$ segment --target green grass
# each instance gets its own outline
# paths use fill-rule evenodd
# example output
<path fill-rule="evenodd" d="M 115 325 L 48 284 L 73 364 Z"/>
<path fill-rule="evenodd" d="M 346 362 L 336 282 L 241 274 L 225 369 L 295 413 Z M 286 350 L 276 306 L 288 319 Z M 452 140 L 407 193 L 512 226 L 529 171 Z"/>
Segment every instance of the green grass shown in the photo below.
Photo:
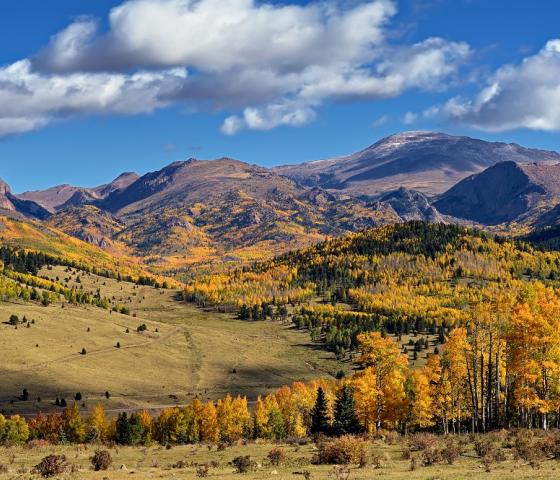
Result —
<path fill-rule="evenodd" d="M 71 276 L 68 285 L 76 285 L 78 275 L 85 290 L 94 291 L 99 288 L 102 295 L 114 299 L 114 304 L 127 305 L 132 315 L 122 315 L 97 308 L 55 303 L 47 307 L 31 303 L 0 303 L 0 347 L 3 375 L 0 384 L 0 408 L 9 413 L 49 412 L 58 409 L 53 404 L 56 397 L 72 400 L 77 392 L 81 393 L 87 409 L 99 401 L 109 410 L 157 408 L 190 402 L 194 396 L 216 399 L 228 393 L 246 395 L 251 399 L 291 382 L 335 374 L 341 368 L 348 369 L 350 365 L 337 362 L 333 355 L 311 345 L 308 334 L 290 328 L 277 322 L 248 322 L 237 320 L 230 315 L 202 310 L 174 299 L 175 291 L 133 285 L 75 271 L 70 275 L 63 267 L 46 268 L 39 274 L 63 280 Z M 20 324 L 17 329 L 5 323 L 12 313 L 36 322 L 29 329 Z M 29 391 L 30 399 L 27 403 L 17 399 L 24 387 Z M 135 328 L 145 323 L 149 330 L 138 334 Z M 111 397 L 108 401 L 104 393 L 110 391 Z M 80 355 L 82 348 L 86 349 L 87 355 Z M 122 348 L 115 348 L 118 341 Z"/>
<path fill-rule="evenodd" d="M 139 480 L 158 478 L 171 479 L 196 479 L 196 464 L 213 463 L 208 478 L 221 479 L 239 479 L 254 480 L 267 478 L 288 479 L 304 479 L 302 472 L 309 471 L 311 480 L 345 478 L 335 475 L 335 467 L 327 465 L 312 465 L 311 460 L 315 448 L 313 444 L 298 446 L 283 445 L 286 455 L 286 462 L 277 467 L 271 465 L 265 456 L 275 445 L 262 443 L 237 445 L 218 451 L 217 446 L 197 445 L 176 446 L 168 450 L 160 446 L 144 447 L 115 447 L 110 449 L 114 464 L 107 472 L 91 472 L 89 459 L 95 450 L 96 446 L 57 446 L 38 448 L 0 448 L 0 463 L 8 468 L 8 473 L 0 474 L 0 478 L 31 478 L 26 473 L 45 456 L 51 453 L 64 454 L 70 463 L 75 465 L 73 473 L 65 474 L 63 478 L 82 479 L 98 479 L 109 478 L 113 480 L 132 478 Z M 496 480 L 553 479 L 559 476 L 560 462 L 553 460 L 544 460 L 539 469 L 533 469 L 524 462 L 513 460 L 511 453 L 507 451 L 507 460 L 493 465 L 488 474 L 472 451 L 464 454 L 452 466 L 442 463 L 427 467 L 419 466 L 412 472 L 410 468 L 410 461 L 403 459 L 403 444 L 388 445 L 380 441 L 370 443 L 370 458 L 377 457 L 381 459 L 380 468 L 375 468 L 372 463 L 363 468 L 353 465 L 349 467 L 349 480 L 370 480 L 376 478 L 390 480 L 467 480 Z M 230 463 L 238 455 L 249 455 L 257 464 L 256 470 L 246 474 L 236 474 Z M 180 468 L 172 468 L 181 460 L 187 465 Z"/>

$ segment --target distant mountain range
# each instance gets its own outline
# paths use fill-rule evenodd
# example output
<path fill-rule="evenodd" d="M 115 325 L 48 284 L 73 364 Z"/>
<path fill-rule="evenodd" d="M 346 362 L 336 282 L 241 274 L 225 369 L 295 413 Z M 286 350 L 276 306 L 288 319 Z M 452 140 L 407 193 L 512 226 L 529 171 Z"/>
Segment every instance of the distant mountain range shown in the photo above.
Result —
<path fill-rule="evenodd" d="M 440 194 L 447 190 L 456 183 L 469 175 L 477 173 L 497 163 L 504 161 L 512 161 L 522 163 L 560 163 L 560 153 L 526 148 L 514 144 L 489 142 L 462 136 L 453 136 L 441 133 L 427 132 L 404 132 L 387 137 L 359 152 L 345 157 L 322 160 L 296 165 L 281 166 L 273 170 L 285 175 L 308 187 L 316 186 L 355 195 L 375 195 L 401 187 L 417 190 L 429 195 Z"/>
<path fill-rule="evenodd" d="M 560 153 L 525 148 L 515 144 L 495 143 L 431 132 L 407 132 L 387 137 L 362 151 L 347 157 L 268 169 L 228 158 L 206 161 L 193 159 L 173 163 L 162 169 L 142 176 L 127 171 L 109 183 L 93 188 L 62 185 L 45 190 L 13 195 L 6 183 L 0 183 L 0 208 L 11 215 L 30 219 L 119 255 L 136 258 L 144 264 L 168 273 L 177 273 L 204 263 L 257 259 L 367 227 L 411 220 L 435 222 L 475 223 L 501 229 L 523 226 L 529 228 L 557 224 L 560 211 Z"/>

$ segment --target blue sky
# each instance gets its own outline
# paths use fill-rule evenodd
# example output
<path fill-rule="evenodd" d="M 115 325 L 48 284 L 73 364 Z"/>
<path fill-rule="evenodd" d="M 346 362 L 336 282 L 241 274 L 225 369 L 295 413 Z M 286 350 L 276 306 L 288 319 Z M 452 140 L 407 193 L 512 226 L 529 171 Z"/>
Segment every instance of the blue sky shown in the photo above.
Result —
<path fill-rule="evenodd" d="M 266 166 L 305 161 L 346 154 L 364 148 L 387 134 L 405 130 L 431 129 L 495 140 L 511 141 L 534 147 L 560 150 L 560 50 L 559 3 L 553 0 L 532 1 L 478 0 L 351 0 L 335 2 L 334 10 L 328 10 L 324 2 L 289 1 L 268 3 L 245 0 L 141 0 L 157 10 L 138 10 L 139 1 L 95 0 L 20 0 L 1 3 L 0 14 L 0 174 L 17 192 L 65 183 L 92 186 L 109 180 L 125 170 L 143 173 L 180 159 L 228 156 Z M 250 20 L 235 26 L 235 38 L 212 22 L 242 14 Z M 299 32 L 312 29 L 320 40 L 303 36 L 291 43 L 290 27 L 297 22 Z M 267 30 L 287 38 L 287 44 L 267 46 Z M 187 10 L 199 1 L 208 16 L 192 17 Z M 204 32 L 215 32 L 218 43 L 205 44 Z M 103 96 L 113 82 L 123 82 L 117 93 Z M 119 21 L 109 20 L 110 9 L 121 6 Z M 259 27 L 264 6 L 267 17 Z M 57 92 L 63 82 L 65 92 Z M 301 10 L 285 9 L 299 5 Z"/>

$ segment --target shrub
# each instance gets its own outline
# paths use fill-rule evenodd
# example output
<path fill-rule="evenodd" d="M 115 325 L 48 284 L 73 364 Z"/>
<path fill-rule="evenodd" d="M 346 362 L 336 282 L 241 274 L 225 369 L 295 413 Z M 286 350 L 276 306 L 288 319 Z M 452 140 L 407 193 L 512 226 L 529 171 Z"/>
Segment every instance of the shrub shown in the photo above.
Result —
<path fill-rule="evenodd" d="M 440 443 L 438 442 L 432 444 L 428 446 L 422 451 L 421 456 L 423 466 L 428 466 L 436 464 L 443 460 L 443 450 Z"/>
<path fill-rule="evenodd" d="M 349 435 L 345 435 L 336 439 L 330 440 L 324 440 L 317 443 L 318 452 L 312 461 L 318 464 L 336 464 L 343 465 L 352 463 L 361 465 L 367 462 L 368 444 L 364 439 Z"/>
<path fill-rule="evenodd" d="M 543 453 L 542 449 L 538 448 L 538 446 L 534 444 L 532 432 L 521 430 L 515 434 L 513 448 L 514 458 L 517 460 L 523 460 L 529 463 L 530 466 L 534 468 L 538 468 L 542 459 Z"/>
<path fill-rule="evenodd" d="M 277 466 L 284 462 L 286 458 L 286 455 L 285 450 L 279 447 L 276 447 L 269 451 L 267 456 L 269 460 L 272 465 Z"/>
<path fill-rule="evenodd" d="M 34 467 L 33 472 L 47 478 L 64 473 L 68 468 L 68 466 L 65 455 L 60 455 L 52 454 L 43 458 L 39 464 Z"/>
<path fill-rule="evenodd" d="M 450 438 L 447 442 L 444 448 L 441 453 L 444 460 L 451 466 L 459 456 L 463 453 L 463 449 L 460 443 L 455 441 L 454 439 Z"/>
<path fill-rule="evenodd" d="M 500 447 L 493 440 L 490 436 L 481 436 L 476 438 L 474 442 L 475 451 L 479 457 L 481 457 L 486 468 L 490 466 L 493 462 L 497 462 L 504 461 L 505 457 L 504 453 Z"/>
<path fill-rule="evenodd" d="M 210 464 L 202 464 L 197 466 L 196 473 L 197 477 L 202 478 L 204 478 L 208 476 L 210 466 L 208 465 Z"/>
<path fill-rule="evenodd" d="M 538 446 L 544 455 L 551 458 L 556 459 L 560 459 L 560 431 L 553 432 L 548 432 L 543 439 L 539 442 Z"/>
<path fill-rule="evenodd" d="M 30 449 L 42 448 L 46 448 L 51 446 L 51 442 L 47 440 L 43 439 L 34 439 L 32 440 L 31 440 L 25 444 L 25 448 Z"/>
<path fill-rule="evenodd" d="M 410 436 L 408 441 L 411 451 L 421 451 L 430 448 L 439 443 L 437 438 L 435 435 L 427 433 L 418 433 Z"/>
<path fill-rule="evenodd" d="M 384 442 L 388 445 L 395 445 L 399 443 L 401 439 L 401 435 L 396 431 L 393 430 L 383 431 L 383 438 Z"/>
<path fill-rule="evenodd" d="M 112 463 L 112 458 L 110 452 L 107 450 L 96 450 L 91 460 L 92 466 L 95 471 L 101 471 L 108 470 Z"/>
<path fill-rule="evenodd" d="M 236 469 L 236 473 L 246 473 L 254 469 L 256 465 L 254 461 L 252 461 L 249 455 L 245 456 L 238 456 L 232 460 L 232 464 Z"/>

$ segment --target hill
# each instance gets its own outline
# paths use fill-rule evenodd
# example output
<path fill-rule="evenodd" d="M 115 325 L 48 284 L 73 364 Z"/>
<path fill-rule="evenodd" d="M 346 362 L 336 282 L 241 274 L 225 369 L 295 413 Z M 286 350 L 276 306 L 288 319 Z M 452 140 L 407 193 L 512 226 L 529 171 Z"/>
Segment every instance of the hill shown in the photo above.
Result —
<path fill-rule="evenodd" d="M 553 163 L 560 162 L 560 153 L 525 148 L 518 145 L 498 142 L 488 142 L 463 136 L 453 136 L 442 133 L 430 132 L 403 132 L 385 138 L 365 149 L 349 156 L 275 168 L 274 171 L 294 179 L 305 186 L 316 186 L 353 195 L 374 195 L 401 187 L 417 190 L 430 195 L 444 192 L 457 182 L 502 161 Z"/>
<path fill-rule="evenodd" d="M 305 189 L 292 180 L 266 169 L 227 158 L 210 161 L 192 160 L 173 163 L 158 171 L 146 174 L 124 188 L 116 189 L 103 199 L 88 199 L 77 191 L 49 220 L 49 224 L 72 235 L 108 249 L 141 258 L 152 268 L 169 273 L 183 271 L 193 265 L 262 258 L 303 245 L 309 245 L 330 236 L 335 236 L 367 227 L 402 221 L 397 212 L 387 203 L 356 200 L 349 197 L 329 193 L 321 189 Z M 80 200 L 69 205 L 77 195 L 81 195 Z"/>
<path fill-rule="evenodd" d="M 554 208 L 560 201 L 560 164 L 521 164 L 513 162 L 501 162 L 476 175 L 471 176 L 463 180 L 439 197 L 433 205 L 442 213 L 478 222 L 487 225 L 507 224 L 513 222 L 524 225 L 535 226 L 543 226 L 557 221 L 557 215 L 552 214 Z"/>
<path fill-rule="evenodd" d="M 0 389 L 0 410 L 7 414 L 63 411 L 55 403 L 56 398 L 63 398 L 70 404 L 78 391 L 86 410 L 101 402 L 109 412 L 146 408 L 155 410 L 190 402 L 195 395 L 204 400 L 221 398 L 227 393 L 247 395 L 251 399 L 296 380 L 309 380 L 317 376 L 333 376 L 344 365 L 312 348 L 306 336 L 279 322 L 253 323 L 234 319 L 229 315 L 204 311 L 176 300 L 177 291 L 133 283 L 54 263 L 32 257 L 26 262 L 8 262 L 12 267 L 22 264 L 40 267 L 35 276 L 0 271 L 0 348 L 3 353 Z M 48 302 L 43 302 L 42 287 L 52 286 L 70 294 L 60 296 L 49 291 Z M 32 288 L 22 284 L 22 279 L 37 284 L 38 299 L 32 293 Z M 29 399 L 20 398 L 24 388 L 29 392 Z M 6 252 L 0 250 L 0 258 L 8 260 Z M 17 323 L 10 323 L 12 316 L 17 317 Z M 17 274 L 19 280 L 10 278 Z"/>
<path fill-rule="evenodd" d="M 60 230 L 44 223 L 8 213 L 0 216 L 0 245 L 40 252 L 54 257 L 63 259 L 67 262 L 81 266 L 85 269 L 91 270 L 96 269 L 111 272 L 115 276 L 119 274 L 137 278 L 142 276 L 153 277 L 138 260 L 128 256 L 116 256 L 96 246 L 67 234 Z"/>
<path fill-rule="evenodd" d="M 94 188 L 79 187 L 65 184 L 49 188 L 45 190 L 31 191 L 26 192 L 16 195 L 21 200 L 33 201 L 52 213 L 66 207 L 80 205 L 92 201 L 102 199 L 120 189 L 125 188 L 132 183 L 138 178 L 138 174 L 131 172 L 125 172 L 109 183 Z"/>
<path fill-rule="evenodd" d="M 407 348 L 408 334 L 424 335 L 432 349 L 449 329 L 462 325 L 470 318 L 473 305 L 506 291 L 514 295 L 540 281 L 558 286 L 560 277 L 560 254 L 556 252 L 542 252 L 527 244 L 514 242 L 479 231 L 456 225 L 432 224 L 421 222 L 411 222 L 372 229 L 331 240 L 257 264 L 249 269 L 236 269 L 225 275 L 211 275 L 187 284 L 184 297 L 201 305 L 236 311 L 240 317 L 256 319 L 280 315 L 290 317 L 296 327 L 309 330 L 311 338 L 343 357 L 356 349 L 358 332 L 380 330 L 393 335 Z M 409 350 L 412 361 L 413 350 Z"/>
<path fill-rule="evenodd" d="M 21 199 L 13 195 L 9 186 L 4 181 L 0 180 L 0 211 L 4 211 L 9 214 L 18 216 L 18 214 L 24 217 L 28 217 L 43 220 L 49 218 L 49 212 L 38 204 L 32 201 Z"/>

